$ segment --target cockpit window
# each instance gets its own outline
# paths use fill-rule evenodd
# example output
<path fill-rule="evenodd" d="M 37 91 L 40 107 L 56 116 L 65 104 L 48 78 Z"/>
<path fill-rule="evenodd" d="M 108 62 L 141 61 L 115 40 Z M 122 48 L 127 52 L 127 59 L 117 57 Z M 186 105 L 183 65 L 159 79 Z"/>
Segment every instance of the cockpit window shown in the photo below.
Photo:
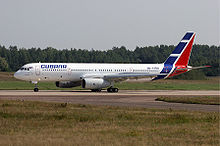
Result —
<path fill-rule="evenodd" d="M 33 69 L 33 67 L 27 67 L 29 68 L 24 67 L 20 68 L 21 71 L 24 70 L 30 71 L 28 70 Z"/>

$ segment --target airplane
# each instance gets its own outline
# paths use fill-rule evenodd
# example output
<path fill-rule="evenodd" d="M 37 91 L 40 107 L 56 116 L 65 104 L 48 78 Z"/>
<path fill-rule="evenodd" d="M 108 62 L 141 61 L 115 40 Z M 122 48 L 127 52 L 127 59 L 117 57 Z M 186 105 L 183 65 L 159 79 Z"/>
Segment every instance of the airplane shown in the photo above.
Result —
<path fill-rule="evenodd" d="M 38 92 L 39 90 L 37 86 L 38 82 L 50 81 L 54 81 L 57 87 L 64 88 L 70 88 L 78 86 L 82 86 L 82 88 L 89 89 L 93 92 L 100 92 L 103 88 L 107 88 L 107 92 L 117 92 L 120 90 L 114 87 L 114 83 L 131 78 L 138 78 L 151 77 L 152 80 L 164 79 L 178 75 L 189 71 L 193 69 L 205 68 L 211 66 L 205 66 L 193 67 L 188 65 L 190 57 L 194 39 L 196 34 L 194 32 L 188 31 L 164 63 L 158 64 L 132 64 L 98 63 L 36 63 L 30 63 L 23 66 L 16 72 L 15 71 L 14 77 L 21 80 L 29 81 L 35 84 L 34 92 Z"/>

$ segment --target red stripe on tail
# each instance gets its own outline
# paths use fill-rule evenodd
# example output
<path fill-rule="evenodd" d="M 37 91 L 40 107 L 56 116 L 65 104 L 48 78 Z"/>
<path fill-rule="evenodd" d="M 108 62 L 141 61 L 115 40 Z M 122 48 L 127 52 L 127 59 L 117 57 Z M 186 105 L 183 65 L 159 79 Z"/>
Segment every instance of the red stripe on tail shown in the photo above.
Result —
<path fill-rule="evenodd" d="M 195 34 L 192 39 L 191 39 L 189 43 L 182 54 L 181 55 L 177 62 L 176 62 L 175 66 L 187 66 L 189 61 L 191 51 L 193 44 L 193 40 L 194 42 Z"/>

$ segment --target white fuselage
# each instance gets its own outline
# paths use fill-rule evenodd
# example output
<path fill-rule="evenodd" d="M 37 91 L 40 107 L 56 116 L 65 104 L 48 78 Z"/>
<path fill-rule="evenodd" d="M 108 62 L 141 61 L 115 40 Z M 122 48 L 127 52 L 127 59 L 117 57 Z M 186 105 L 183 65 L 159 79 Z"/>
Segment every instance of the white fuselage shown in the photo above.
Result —
<path fill-rule="evenodd" d="M 97 77 L 101 78 L 107 75 L 108 76 L 120 74 L 123 78 L 123 74 L 127 75 L 128 74 L 134 74 L 134 78 L 136 73 L 137 74 L 142 74 L 145 76 L 154 76 L 159 75 L 163 68 L 163 64 L 109 64 L 105 63 L 101 64 L 95 63 L 30 63 L 32 64 L 27 64 L 17 71 L 14 76 L 19 79 L 29 81 L 79 81 L 83 78 L 93 78 Z"/>
<path fill-rule="evenodd" d="M 160 64 L 127 64 L 91 63 L 31 63 L 25 65 L 14 74 L 15 77 L 22 80 L 31 81 L 36 85 L 38 81 L 55 81 L 57 87 L 65 88 L 78 86 L 82 84 L 82 88 L 91 89 L 94 91 L 101 91 L 102 88 L 111 87 L 106 90 L 109 92 L 118 92 L 118 88 L 112 88 L 112 84 L 116 81 L 120 81 L 129 78 L 137 78 L 151 76 L 153 80 L 162 79 L 184 73 L 192 69 L 188 65 L 189 60 L 195 36 L 195 32 L 187 32 L 184 36 L 180 42 L 164 63 Z M 37 92 L 39 88 L 35 87 L 34 91 Z"/>

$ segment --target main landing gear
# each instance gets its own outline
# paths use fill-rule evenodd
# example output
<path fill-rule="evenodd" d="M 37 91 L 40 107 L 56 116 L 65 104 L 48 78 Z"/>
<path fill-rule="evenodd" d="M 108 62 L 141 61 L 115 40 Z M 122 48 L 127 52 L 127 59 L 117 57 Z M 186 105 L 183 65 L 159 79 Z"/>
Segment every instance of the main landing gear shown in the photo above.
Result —
<path fill-rule="evenodd" d="M 92 92 L 101 92 L 101 89 L 91 89 Z"/>
<path fill-rule="evenodd" d="M 115 93 L 119 91 L 119 89 L 117 88 L 109 87 L 111 88 L 107 88 L 107 92 L 111 93 Z M 101 92 L 102 89 L 91 89 L 92 92 Z"/>
<path fill-rule="evenodd" d="M 118 88 L 114 88 L 110 87 L 111 88 L 107 88 L 107 92 L 112 92 L 110 93 L 117 92 L 120 90 Z"/>

